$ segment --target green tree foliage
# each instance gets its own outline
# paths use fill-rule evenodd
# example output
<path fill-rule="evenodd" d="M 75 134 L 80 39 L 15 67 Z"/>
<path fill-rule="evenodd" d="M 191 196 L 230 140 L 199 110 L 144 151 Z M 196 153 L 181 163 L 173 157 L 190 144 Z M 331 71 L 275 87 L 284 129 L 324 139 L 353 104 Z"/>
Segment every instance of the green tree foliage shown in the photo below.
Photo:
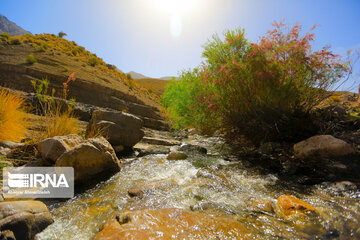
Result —
<path fill-rule="evenodd" d="M 163 104 L 176 127 L 191 125 L 206 131 L 222 130 L 227 136 L 229 140 L 233 140 L 242 135 L 257 144 L 264 141 L 294 140 L 303 138 L 306 134 L 312 134 L 316 127 L 312 124 L 309 114 L 310 110 L 322 99 L 324 92 L 341 78 L 348 69 L 339 56 L 335 55 L 326 47 L 318 51 L 313 51 L 310 47 L 315 35 L 311 32 L 301 36 L 301 26 L 297 24 L 290 29 L 282 23 L 274 23 L 274 29 L 270 31 L 257 43 L 250 43 L 244 36 L 244 30 L 226 31 L 224 41 L 217 34 L 205 45 L 203 55 L 205 62 L 196 69 L 183 73 L 178 82 L 171 82 L 165 92 L 163 98 Z"/>

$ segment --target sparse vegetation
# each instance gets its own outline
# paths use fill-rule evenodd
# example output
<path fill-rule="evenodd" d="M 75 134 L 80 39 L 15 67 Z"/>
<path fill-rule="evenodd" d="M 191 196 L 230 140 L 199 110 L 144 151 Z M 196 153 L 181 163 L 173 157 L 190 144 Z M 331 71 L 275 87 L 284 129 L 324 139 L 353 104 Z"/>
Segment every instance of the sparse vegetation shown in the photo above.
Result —
<path fill-rule="evenodd" d="M 10 36 L 8 33 L 4 32 L 0 34 L 0 38 L 1 37 L 7 40 L 8 38 L 9 40 Z"/>
<path fill-rule="evenodd" d="M 46 79 L 43 79 L 38 85 L 35 80 L 31 82 L 36 92 L 40 105 L 39 113 L 44 116 L 44 124 L 40 132 L 36 134 L 33 134 L 32 138 L 33 142 L 37 142 L 49 137 L 66 135 L 71 134 L 78 134 L 80 130 L 78 123 L 78 119 L 74 115 L 73 108 L 73 104 L 67 105 L 61 101 L 56 101 L 54 97 L 55 93 L 54 89 L 50 90 L 49 86 L 50 82 Z M 68 85 L 71 81 L 75 80 L 73 72 L 64 84 L 62 100 L 66 100 L 67 97 Z M 73 103 L 76 100 L 72 100 Z"/>
<path fill-rule="evenodd" d="M 89 65 L 94 67 L 95 66 L 98 64 L 98 59 L 95 57 L 90 57 L 88 61 Z"/>
<path fill-rule="evenodd" d="M 10 93 L 5 89 L 1 89 L 0 92 L 0 141 L 10 140 L 11 141 L 18 141 L 25 137 L 27 131 L 28 123 L 26 119 L 27 114 L 25 110 L 24 100 L 18 96 L 14 94 Z"/>
<path fill-rule="evenodd" d="M 46 50 L 47 50 L 49 46 L 45 43 L 41 43 L 38 48 L 39 51 L 42 52 L 46 52 Z"/>
<path fill-rule="evenodd" d="M 61 31 L 61 32 L 58 33 L 58 37 L 63 38 L 65 36 L 67 36 L 67 34 Z"/>
<path fill-rule="evenodd" d="M 11 38 L 10 43 L 12 45 L 20 45 L 21 43 L 20 39 L 16 38 Z"/>
<path fill-rule="evenodd" d="M 37 62 L 37 61 L 33 54 L 29 54 L 27 58 L 26 57 L 26 62 L 30 64 L 33 64 Z"/>

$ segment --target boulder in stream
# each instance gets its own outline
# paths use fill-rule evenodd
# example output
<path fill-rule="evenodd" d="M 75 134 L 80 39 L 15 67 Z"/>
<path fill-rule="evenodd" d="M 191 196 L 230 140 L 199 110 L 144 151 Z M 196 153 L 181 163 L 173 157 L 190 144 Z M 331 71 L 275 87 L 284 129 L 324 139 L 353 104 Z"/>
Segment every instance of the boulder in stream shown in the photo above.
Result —
<path fill-rule="evenodd" d="M 143 121 L 139 118 L 133 115 L 113 110 L 97 110 L 93 112 L 92 118 L 89 124 L 88 131 L 90 127 L 99 128 L 108 139 L 112 146 L 117 146 L 121 145 L 125 147 L 132 147 L 142 139 L 144 135 L 144 131 L 142 129 L 143 125 Z"/>
<path fill-rule="evenodd" d="M 352 146 L 344 141 L 336 138 L 330 135 L 320 135 L 314 136 L 309 138 L 294 145 L 294 151 L 295 157 L 303 159 L 307 158 L 316 157 L 335 157 L 348 155 L 356 152 Z"/>
<path fill-rule="evenodd" d="M 140 239 L 201 239 L 205 237 L 208 239 L 247 239 L 247 235 L 249 231 L 244 225 L 233 218 L 214 213 L 205 213 L 193 212 L 181 209 L 169 208 L 170 209 L 148 210 L 143 210 L 128 212 L 116 217 L 116 219 L 112 219 L 105 224 L 103 229 L 96 235 L 95 240 Z"/>
<path fill-rule="evenodd" d="M 85 140 L 80 144 L 68 151 L 62 154 L 56 161 L 55 167 L 74 167 L 75 181 L 79 182 L 83 182 L 89 180 L 93 177 L 97 175 L 109 175 L 116 172 L 120 170 L 120 164 L 114 150 L 107 140 L 102 137 L 97 138 L 92 138 Z"/>
<path fill-rule="evenodd" d="M 207 154 L 207 149 L 201 146 L 197 145 L 190 144 L 186 144 L 182 146 L 179 149 L 179 151 L 189 152 L 203 154 Z"/>
<path fill-rule="evenodd" d="M 277 202 L 277 211 L 280 216 L 287 217 L 297 216 L 313 214 L 318 214 L 318 213 L 317 209 L 310 204 L 299 199 L 295 197 L 287 195 L 282 195 L 278 197 Z"/>
<path fill-rule="evenodd" d="M 184 160 L 188 157 L 184 152 L 178 151 L 173 151 L 169 153 L 167 157 L 167 160 Z"/>
<path fill-rule="evenodd" d="M 15 239 L 28 240 L 33 239 L 35 235 L 45 229 L 49 225 L 53 223 L 52 217 L 48 209 L 45 204 L 39 201 L 7 201 L 5 202 L 0 202 L 0 233 L 1 239 Z"/>

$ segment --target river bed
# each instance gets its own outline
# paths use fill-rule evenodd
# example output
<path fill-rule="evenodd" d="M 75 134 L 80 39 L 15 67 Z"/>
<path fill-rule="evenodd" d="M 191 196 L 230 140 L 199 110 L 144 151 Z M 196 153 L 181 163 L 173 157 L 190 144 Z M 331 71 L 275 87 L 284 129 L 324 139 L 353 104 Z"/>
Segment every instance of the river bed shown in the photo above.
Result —
<path fill-rule="evenodd" d="M 208 155 L 190 154 L 187 160 L 167 160 L 165 154 L 156 154 L 134 159 L 127 159 L 130 163 L 124 165 L 119 173 L 107 180 L 65 202 L 53 204 L 49 206 L 55 222 L 41 233 L 37 235 L 35 239 L 79 239 L 83 240 L 93 239 L 99 231 L 101 225 L 119 211 L 149 209 L 176 208 L 198 211 L 216 212 L 236 219 L 252 230 L 249 239 L 356 239 L 360 237 L 360 191 L 347 191 L 335 195 L 333 184 L 326 183 L 312 186 L 296 185 L 280 181 L 274 174 L 265 175 L 256 170 L 243 166 L 242 161 L 226 161 L 227 151 L 221 148 L 223 145 L 219 138 L 207 138 L 198 137 L 193 143 L 200 144 L 208 149 Z M 320 212 L 319 216 L 303 219 L 285 219 L 274 214 L 254 209 L 251 205 L 251 199 L 272 200 L 275 204 L 277 198 L 284 194 L 294 196 L 316 207 Z M 150 186 L 142 197 L 130 197 L 127 191 L 135 186 Z"/>

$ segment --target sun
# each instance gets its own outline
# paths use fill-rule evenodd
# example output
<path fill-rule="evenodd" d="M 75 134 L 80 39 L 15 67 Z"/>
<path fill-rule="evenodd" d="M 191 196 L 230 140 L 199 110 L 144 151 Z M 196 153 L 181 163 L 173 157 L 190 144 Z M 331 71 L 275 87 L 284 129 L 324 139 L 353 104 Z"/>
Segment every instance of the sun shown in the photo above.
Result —
<path fill-rule="evenodd" d="M 153 5 L 164 13 L 170 16 L 170 20 L 169 25 L 171 36 L 175 38 L 181 37 L 180 36 L 182 32 L 183 21 L 183 17 L 185 17 L 196 7 L 198 0 L 151 0 Z"/>

